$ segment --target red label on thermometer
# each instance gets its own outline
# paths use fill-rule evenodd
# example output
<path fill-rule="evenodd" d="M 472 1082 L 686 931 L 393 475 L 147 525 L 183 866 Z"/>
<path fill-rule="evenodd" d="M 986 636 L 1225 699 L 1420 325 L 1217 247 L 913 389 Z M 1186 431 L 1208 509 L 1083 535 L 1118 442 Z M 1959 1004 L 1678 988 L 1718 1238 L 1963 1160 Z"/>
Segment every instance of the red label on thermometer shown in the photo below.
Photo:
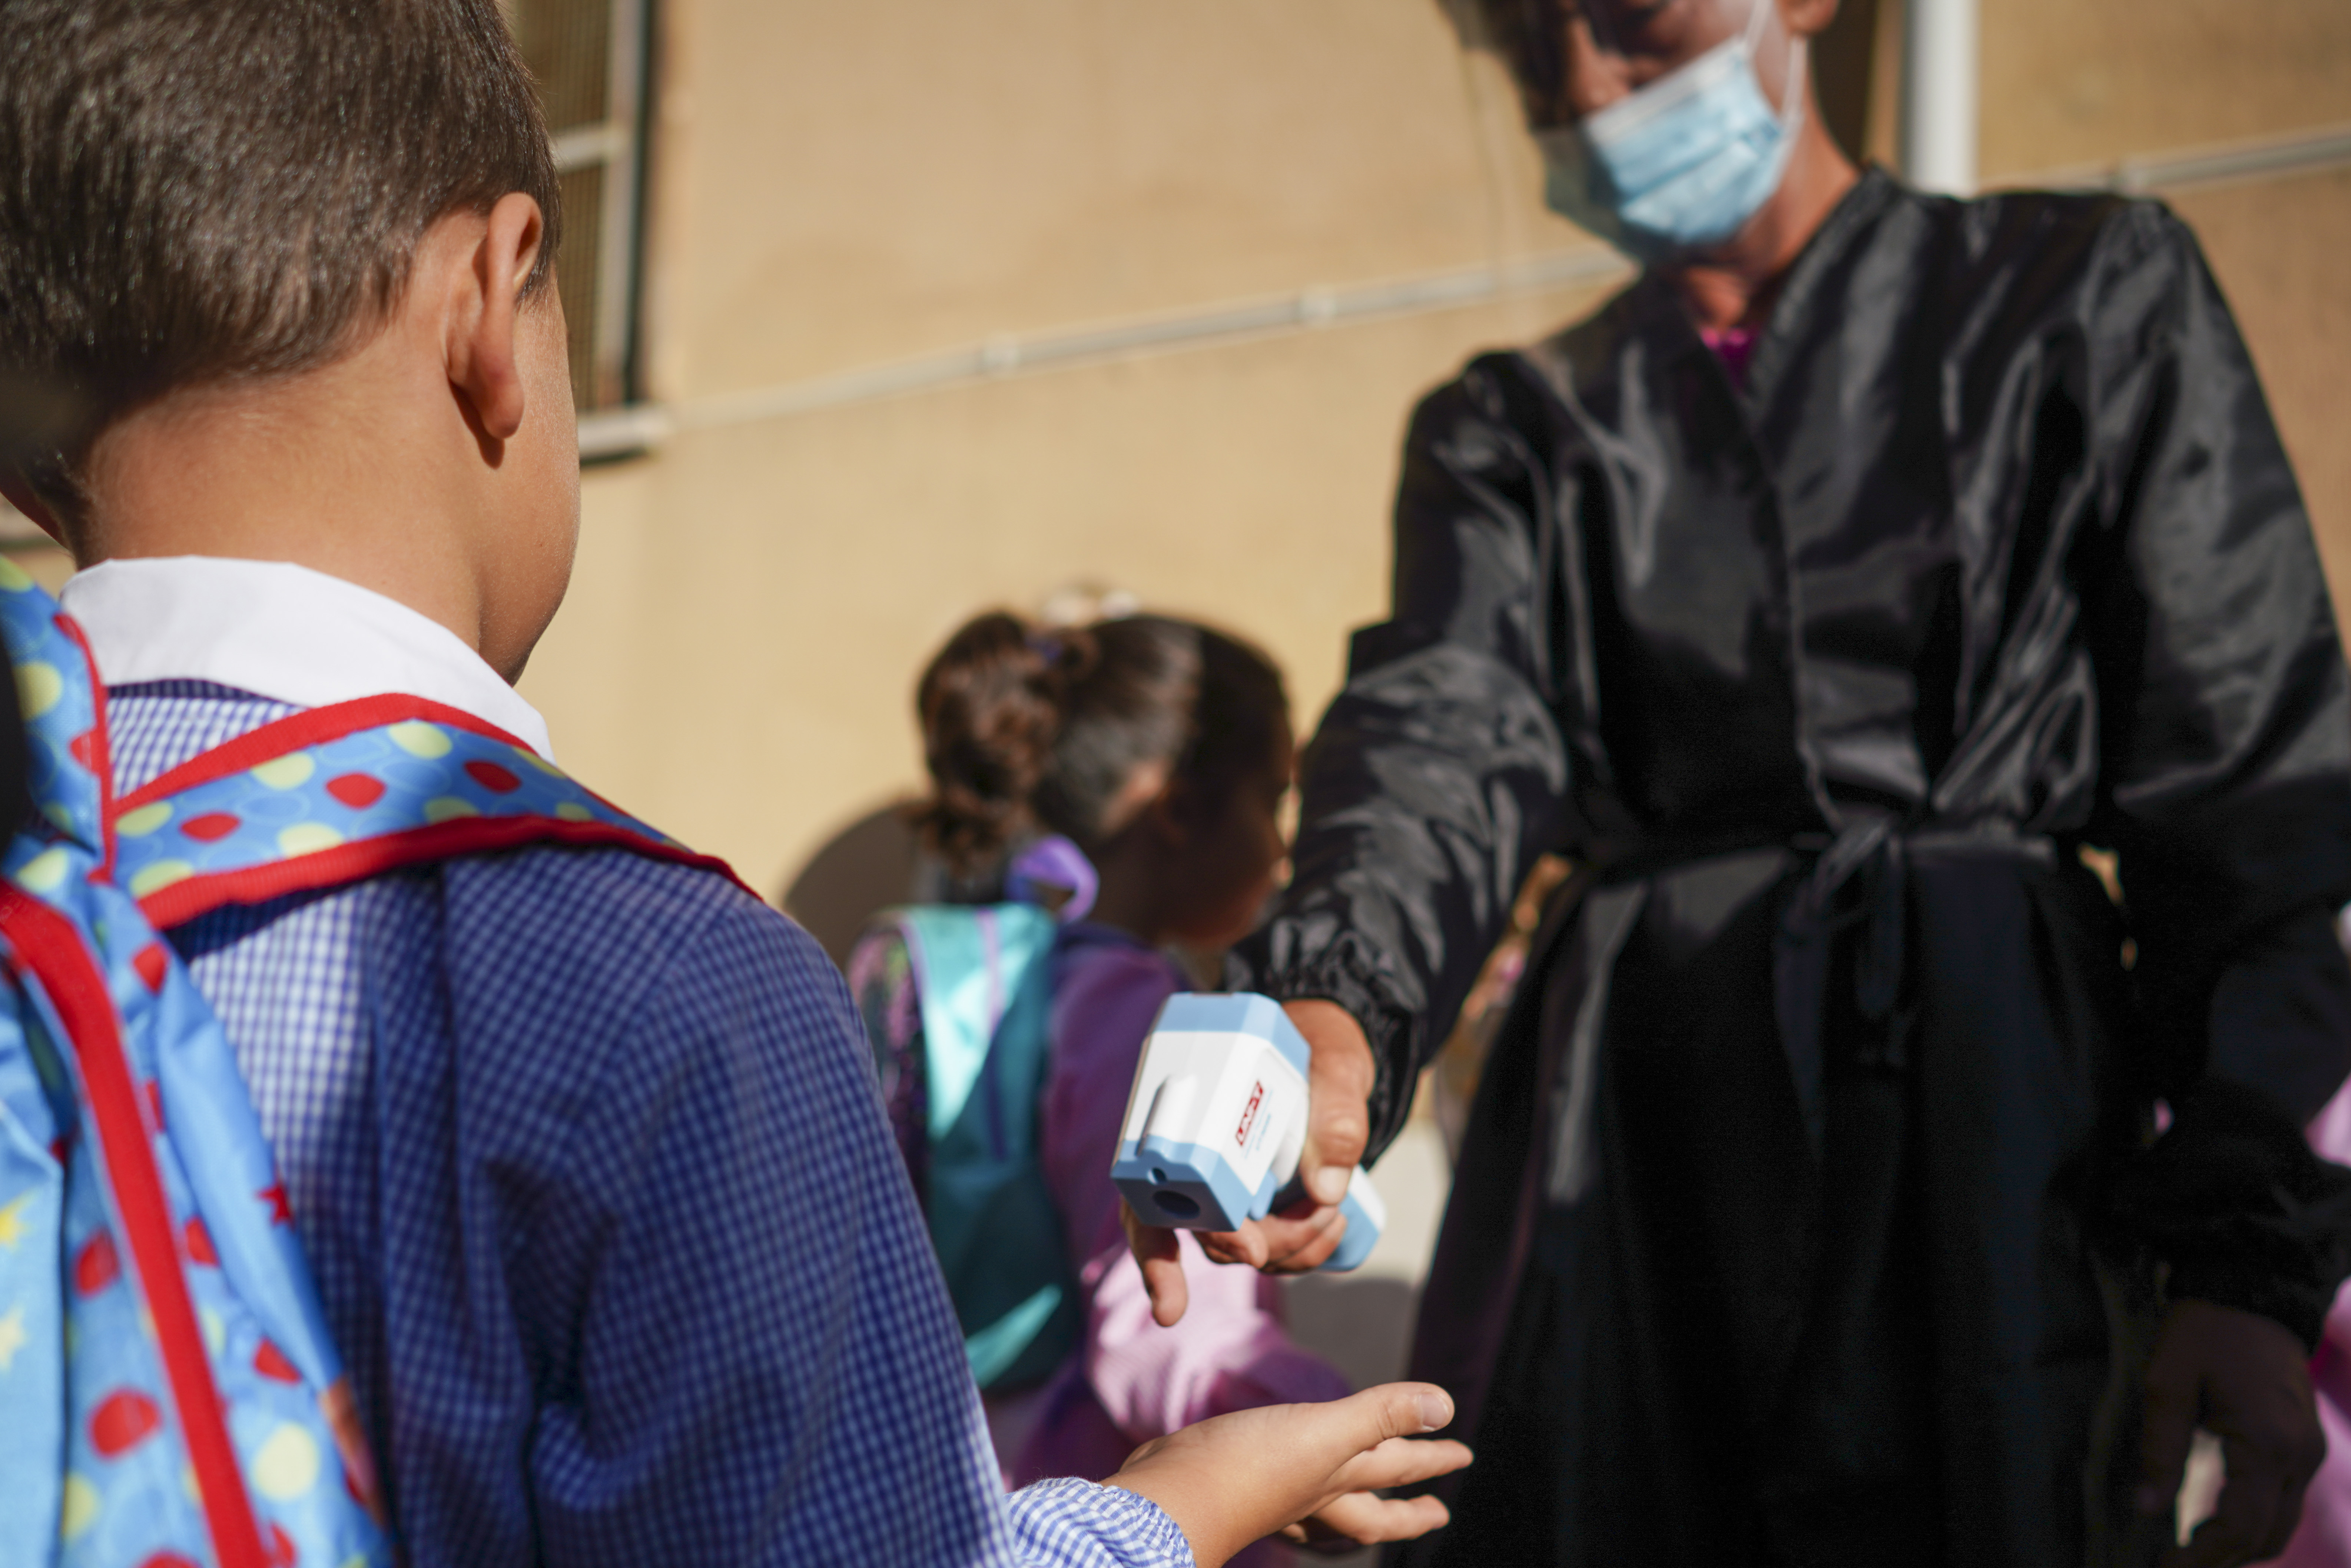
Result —
<path fill-rule="evenodd" d="M 1265 1092 L 1263 1082 L 1255 1082 L 1237 1129 L 1236 1145 L 1246 1148 L 1250 1131 L 1263 1101 Z"/>

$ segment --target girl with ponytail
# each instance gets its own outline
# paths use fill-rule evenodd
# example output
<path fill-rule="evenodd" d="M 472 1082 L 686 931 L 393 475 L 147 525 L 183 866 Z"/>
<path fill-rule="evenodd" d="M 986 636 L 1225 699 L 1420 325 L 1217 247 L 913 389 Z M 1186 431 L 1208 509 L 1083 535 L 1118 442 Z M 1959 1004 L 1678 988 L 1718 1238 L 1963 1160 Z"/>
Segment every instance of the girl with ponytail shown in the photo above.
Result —
<path fill-rule="evenodd" d="M 1161 1003 L 1191 985 L 1165 949 L 1220 950 L 1252 927 L 1286 851 L 1278 816 L 1292 771 L 1292 736 L 1280 674 L 1264 653 L 1235 637 L 1188 621 L 1141 614 L 1047 629 L 1002 612 L 978 616 L 953 635 L 922 676 L 917 705 L 933 790 L 915 816 L 923 839 L 960 880 L 983 882 L 1000 864 L 1007 895 L 1051 908 L 1060 922 L 1051 946 L 1046 1062 L 1036 1124 L 1038 1162 L 1058 1218 L 1081 1317 L 1067 1356 L 1023 1387 L 991 1386 L 988 1416 L 1009 1485 L 1049 1475 L 1107 1479 L 1137 1446 L 1207 1417 L 1256 1406 L 1343 1396 L 1345 1379 L 1286 1336 L 1275 1281 L 1247 1270 L 1215 1267 L 1184 1239 L 1192 1308 L 1176 1329 L 1155 1327 L 1107 1176 L 1141 1047 Z M 898 1119 L 919 1190 L 925 1184 L 920 1150 L 903 1103 Z M 1245 1564 L 1287 1561 L 1287 1549 L 1267 1542 L 1234 1561 Z"/>

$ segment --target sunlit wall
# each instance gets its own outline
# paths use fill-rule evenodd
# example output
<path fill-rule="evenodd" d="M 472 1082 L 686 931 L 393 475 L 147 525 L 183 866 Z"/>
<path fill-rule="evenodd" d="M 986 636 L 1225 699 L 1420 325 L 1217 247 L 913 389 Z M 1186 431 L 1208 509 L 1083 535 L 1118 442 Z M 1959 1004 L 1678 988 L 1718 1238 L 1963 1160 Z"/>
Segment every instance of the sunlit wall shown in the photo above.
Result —
<path fill-rule="evenodd" d="M 1433 0 L 1007 0 L 984 7 L 914 0 L 665 0 L 658 5 L 643 334 L 645 392 L 694 427 L 588 476 L 580 576 L 527 681 L 569 763 L 608 792 L 773 888 L 840 824 L 919 779 L 909 692 L 926 653 L 966 613 L 1091 580 L 1226 622 L 1275 651 L 1309 719 L 1336 685 L 1346 630 L 1381 615 L 1387 568 L 1385 515 L 1402 423 L 1416 396 L 1479 350 L 1535 336 L 1591 307 L 1594 287 L 1532 287 L 1473 304 L 1312 324 L 1321 292 L 1570 254 L 1588 242 L 1539 207 L 1536 169 L 1497 72 L 1461 53 Z M 1983 0 L 1981 167 L 1989 183 L 2351 121 L 2351 5 L 2316 0 Z M 2302 472 L 2340 591 L 2351 574 L 2351 171 L 2333 170 L 2179 192 L 2244 321 Z M 1075 328 L 1121 326 L 1284 297 L 1310 302 L 1293 327 L 1074 367 L 971 378 L 909 394 L 761 418 L 727 413 L 726 398 Z M 1893 4 L 1876 24 L 1870 145 L 1890 156 Z"/>

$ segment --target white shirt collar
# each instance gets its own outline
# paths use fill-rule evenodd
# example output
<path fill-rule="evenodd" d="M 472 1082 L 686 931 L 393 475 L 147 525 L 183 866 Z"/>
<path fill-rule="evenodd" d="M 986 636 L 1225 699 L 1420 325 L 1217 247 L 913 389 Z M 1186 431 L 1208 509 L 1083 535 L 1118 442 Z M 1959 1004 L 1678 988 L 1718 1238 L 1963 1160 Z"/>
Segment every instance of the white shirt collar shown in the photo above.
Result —
<path fill-rule="evenodd" d="M 390 693 L 422 697 L 461 710 L 506 730 L 551 762 L 551 745 L 544 718 L 453 632 L 405 605 L 345 580 L 290 563 L 202 557 L 111 559 L 73 575 L 61 589 L 60 603 L 86 632 L 101 681 L 110 686 L 169 680 L 204 680 L 308 708 Z"/>

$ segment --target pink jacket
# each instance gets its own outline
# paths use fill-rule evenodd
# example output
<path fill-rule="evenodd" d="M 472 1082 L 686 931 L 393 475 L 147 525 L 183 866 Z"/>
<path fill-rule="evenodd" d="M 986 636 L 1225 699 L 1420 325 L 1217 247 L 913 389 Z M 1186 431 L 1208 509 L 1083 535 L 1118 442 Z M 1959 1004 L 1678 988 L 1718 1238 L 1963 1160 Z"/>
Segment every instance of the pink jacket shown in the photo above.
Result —
<path fill-rule="evenodd" d="M 2327 1458 L 2305 1492 L 2303 1520 L 2286 1552 L 2275 1560 L 2276 1568 L 2339 1568 L 2351 1562 L 2351 1285 L 2345 1286 L 2329 1314 L 2311 1365 L 2317 1408 L 2328 1444 Z M 2351 1085 L 2346 1085 L 2309 1125 L 2312 1145 L 2325 1158 L 2351 1165 Z"/>
<path fill-rule="evenodd" d="M 1327 1400 L 1351 1392 L 1339 1372 L 1290 1341 L 1282 1326 L 1279 1283 L 1247 1269 L 1212 1264 L 1186 1234 L 1182 1239 L 1190 1308 L 1175 1329 L 1157 1328 L 1120 1225 L 1117 1195 L 1107 1179 L 1141 1047 L 1161 1003 L 1187 984 L 1168 960 L 1105 926 L 1073 926 L 1059 956 L 1051 1020 L 1051 1065 L 1041 1120 L 1041 1153 L 1087 1306 L 1081 1349 L 1040 1389 L 988 1401 L 990 1423 L 1008 1486 L 1056 1475 L 1106 1479 L 1139 1444 L 1214 1415 L 1274 1403 Z M 1259 1547 L 1236 1560 L 1237 1566 L 1283 1560 Z"/>

